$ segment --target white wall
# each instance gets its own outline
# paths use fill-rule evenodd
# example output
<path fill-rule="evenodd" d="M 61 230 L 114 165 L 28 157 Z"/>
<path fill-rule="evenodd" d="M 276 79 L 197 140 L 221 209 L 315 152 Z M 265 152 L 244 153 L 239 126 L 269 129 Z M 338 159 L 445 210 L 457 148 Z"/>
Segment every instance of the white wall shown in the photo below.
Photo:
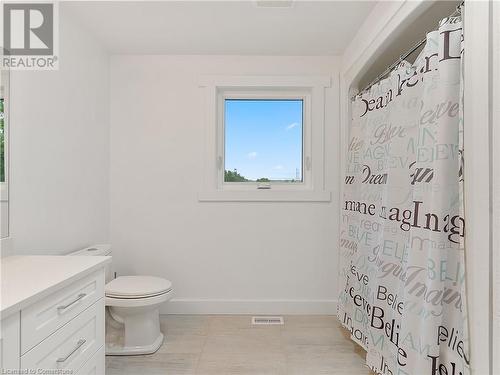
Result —
<path fill-rule="evenodd" d="M 493 93 L 493 83 L 496 77 L 492 72 L 499 67 L 493 64 L 492 53 L 494 43 L 492 38 L 494 25 L 498 20 L 492 12 L 492 2 L 480 1 L 467 1 L 465 5 L 464 28 L 464 159 L 464 196 L 467 231 L 465 239 L 467 280 L 466 279 L 471 365 L 473 375 L 496 374 L 493 370 L 493 360 L 499 353 L 492 353 L 495 328 L 493 318 L 493 277 L 493 261 L 500 250 L 493 247 L 493 237 L 495 233 L 493 211 L 493 177 L 493 167 L 496 166 L 492 150 L 499 146 L 493 144 L 493 129 L 499 126 L 493 120 L 495 104 Z"/>
<path fill-rule="evenodd" d="M 500 151 L 498 147 L 493 147 L 492 150 L 492 196 L 493 200 L 492 215 L 493 256 L 492 260 L 493 276 L 493 330 L 492 334 L 493 340 L 493 353 L 500 353 Z M 500 68 L 500 33 L 500 23 L 494 21 L 492 25 L 493 31 L 492 35 L 493 55 L 492 65 L 498 69 L 493 69 L 493 82 L 492 103 L 500 103 Z M 500 130 L 498 126 L 493 126 L 492 131 L 492 138 L 491 145 L 500 145 Z M 500 105 L 493 108 L 492 124 L 500 124 Z M 494 20 L 500 18 L 500 2 L 494 2 L 492 12 Z M 500 360 L 499 356 L 493 356 L 493 373 L 500 373 Z"/>
<path fill-rule="evenodd" d="M 265 75 L 269 74 L 300 75 L 338 75 L 337 59 L 331 57 L 143 56 L 112 56 L 111 65 L 111 236 L 118 273 L 158 275 L 170 279 L 175 287 L 175 299 L 166 305 L 163 311 L 176 312 L 238 312 L 267 313 L 334 312 L 337 293 L 338 132 L 338 93 L 330 88 L 326 93 L 326 187 L 335 199 L 330 203 L 309 203 L 201 202 L 197 200 L 202 174 L 202 155 L 204 148 L 204 119 L 203 90 L 198 88 L 199 76 L 207 74 L 232 75 Z"/>
<path fill-rule="evenodd" d="M 109 100 L 108 57 L 104 51 L 61 5 L 60 10 L 60 69 L 56 71 L 11 71 L 11 107 L 10 162 L 11 170 L 10 193 L 10 239 L 2 242 L 2 255 L 32 253 L 61 253 L 80 248 L 92 243 L 108 240 L 109 226 L 109 116 L 108 112 Z"/>

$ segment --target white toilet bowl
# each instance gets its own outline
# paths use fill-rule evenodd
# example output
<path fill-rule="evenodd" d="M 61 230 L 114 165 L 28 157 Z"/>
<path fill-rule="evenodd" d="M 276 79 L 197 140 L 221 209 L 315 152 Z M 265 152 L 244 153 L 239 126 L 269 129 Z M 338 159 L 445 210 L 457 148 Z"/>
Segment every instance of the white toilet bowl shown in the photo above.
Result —
<path fill-rule="evenodd" d="M 156 352 L 163 342 L 163 335 L 160 330 L 159 313 L 159 306 L 172 297 L 172 285 L 170 281 L 161 278 L 148 276 L 121 276 L 106 284 L 106 305 L 111 318 L 124 325 L 124 338 L 123 345 L 106 344 L 106 355 L 131 355 L 150 354 Z"/>
<path fill-rule="evenodd" d="M 160 330 L 159 313 L 159 308 L 161 304 L 171 299 L 173 294 L 171 282 L 163 278 L 148 276 L 122 276 L 113 279 L 114 274 L 112 264 L 106 267 L 105 303 L 108 313 L 106 319 L 107 323 L 123 328 L 124 336 L 115 342 L 106 341 L 106 355 L 130 355 L 151 354 L 158 350 L 163 341 L 163 335 Z M 112 252 L 110 244 L 100 244 L 70 253 L 73 256 L 89 256 L 93 255 L 104 256 L 111 256 Z"/>

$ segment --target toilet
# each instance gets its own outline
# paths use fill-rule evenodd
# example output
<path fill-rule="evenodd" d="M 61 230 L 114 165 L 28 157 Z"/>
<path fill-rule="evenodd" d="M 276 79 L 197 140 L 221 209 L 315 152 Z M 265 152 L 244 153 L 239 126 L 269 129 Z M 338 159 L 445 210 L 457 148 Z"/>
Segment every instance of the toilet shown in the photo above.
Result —
<path fill-rule="evenodd" d="M 163 343 L 164 335 L 160 330 L 159 311 L 160 305 L 172 298 L 172 283 L 168 280 L 159 277 L 147 276 L 119 276 L 114 278 L 112 264 L 106 268 L 105 302 L 107 313 L 108 324 L 123 325 L 124 333 L 123 343 L 117 344 L 106 341 L 106 355 L 138 355 L 155 353 Z M 107 244 L 93 246 L 68 254 L 78 256 L 112 256 L 111 246 Z"/>

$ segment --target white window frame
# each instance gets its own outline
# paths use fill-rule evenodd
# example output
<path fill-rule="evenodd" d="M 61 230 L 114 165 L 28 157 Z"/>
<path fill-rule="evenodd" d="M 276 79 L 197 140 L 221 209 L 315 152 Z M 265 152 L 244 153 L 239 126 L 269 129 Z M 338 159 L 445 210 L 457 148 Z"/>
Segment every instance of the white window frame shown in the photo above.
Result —
<path fill-rule="evenodd" d="M 199 201 L 331 201 L 331 193 L 325 190 L 324 171 L 324 129 L 325 107 L 325 88 L 331 87 L 331 77 L 318 76 L 205 76 L 199 86 L 205 90 L 206 108 L 206 127 L 204 162 L 204 173 L 201 191 L 198 195 Z M 224 182 L 225 157 L 224 152 L 225 145 L 224 116 L 226 99 L 292 99 L 303 100 L 303 119 L 302 182 L 271 182 L 269 189 L 261 189 L 262 185 L 256 182 L 240 182 L 236 183 Z"/>

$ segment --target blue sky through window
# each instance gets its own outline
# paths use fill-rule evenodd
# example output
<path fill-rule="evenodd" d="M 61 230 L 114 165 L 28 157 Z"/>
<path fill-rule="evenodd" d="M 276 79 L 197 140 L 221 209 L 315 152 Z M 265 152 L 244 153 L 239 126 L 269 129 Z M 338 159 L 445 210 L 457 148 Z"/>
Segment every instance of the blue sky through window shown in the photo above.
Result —
<path fill-rule="evenodd" d="M 291 100 L 269 100 L 225 99 L 225 170 L 232 171 L 236 169 L 239 174 L 250 180 L 265 178 L 272 180 L 302 180 L 303 101 L 295 99 Z"/>

